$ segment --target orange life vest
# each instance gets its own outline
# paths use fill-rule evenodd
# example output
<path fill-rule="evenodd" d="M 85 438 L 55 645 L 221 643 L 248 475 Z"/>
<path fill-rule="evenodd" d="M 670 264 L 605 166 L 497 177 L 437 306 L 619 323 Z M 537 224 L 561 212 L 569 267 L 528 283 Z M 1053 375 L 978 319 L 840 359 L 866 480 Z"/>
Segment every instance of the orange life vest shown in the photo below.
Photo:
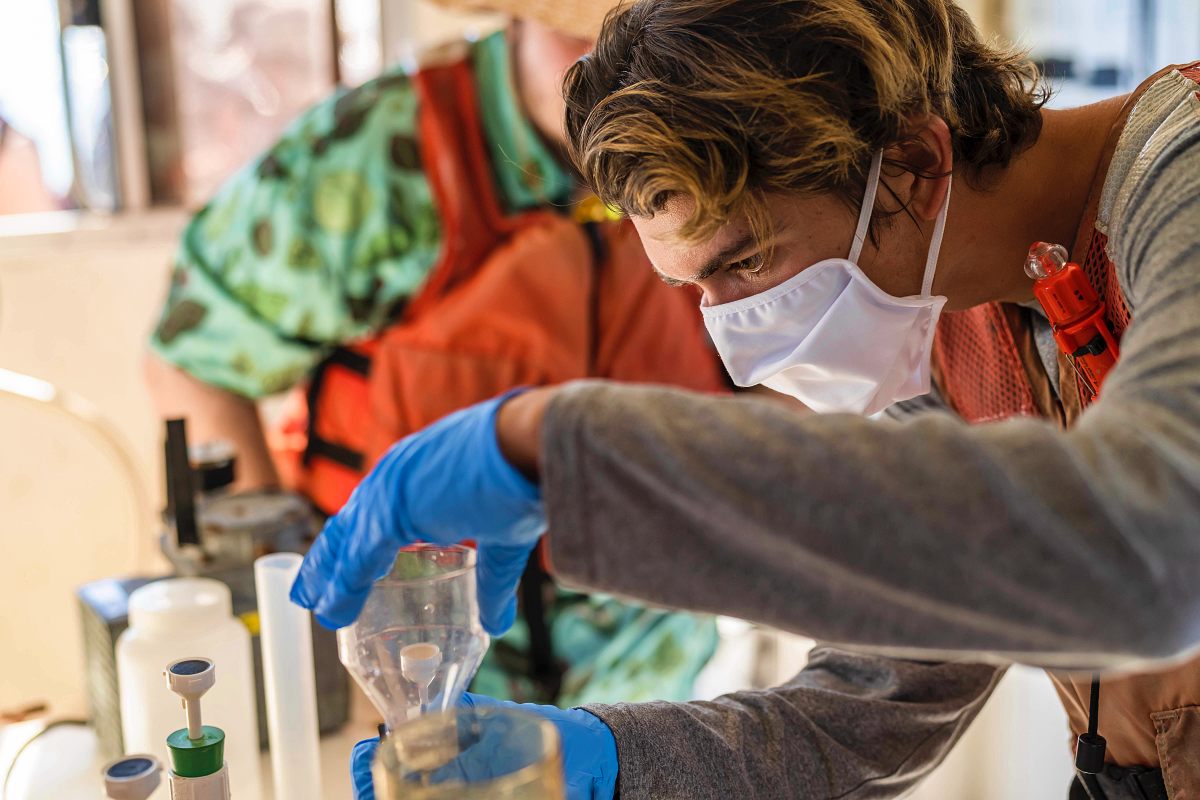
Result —
<path fill-rule="evenodd" d="M 543 209 L 506 215 L 498 200 L 480 123 L 472 73 L 466 61 L 421 70 L 413 78 L 418 100 L 418 137 L 422 162 L 433 192 L 442 227 L 442 252 L 428 279 L 396 323 L 371 339 L 336 350 L 312 375 L 304 398 L 295 397 L 281 429 L 271 439 L 283 482 L 305 494 L 326 514 L 338 511 L 371 464 L 394 442 L 451 412 L 520 385 L 548 385 L 585 377 L 668 384 L 700 391 L 725 391 L 727 386 L 718 357 L 708 341 L 695 295 L 668 287 L 657 278 L 630 223 L 582 224 Z"/>
<path fill-rule="evenodd" d="M 934 340 L 934 372 L 937 385 L 947 403 L 968 422 L 979 423 L 1024 416 L 1054 419 L 1064 428 L 1072 425 L 1089 401 L 1067 361 L 1059 357 L 1060 381 L 1056 398 L 1050 389 L 1048 376 L 1033 344 L 1028 311 L 1009 303 L 990 303 L 966 310 L 941 314 Z M 1200 797 L 1200 662 L 1199 658 L 1172 670 L 1100 682 L 1099 733 L 1107 739 L 1107 760 L 1125 766 L 1161 766 L 1172 799 Z M 1143 91 L 1172 69 L 1178 69 L 1187 77 L 1200 83 L 1199 63 L 1166 69 L 1147 80 L 1127 99 L 1106 144 L 1084 216 L 1071 252 L 1071 261 L 1079 263 L 1106 306 L 1106 319 L 1118 341 L 1131 320 L 1114 266 L 1107 256 L 1107 237 L 1095 227 L 1098 206 L 1109 164 L 1129 114 Z M 1075 736 L 1087 730 L 1091 676 L 1052 672 L 1051 678 L 1066 709 Z"/>
<path fill-rule="evenodd" d="M 1022 416 L 1057 417 L 1035 385 L 1044 381 L 1045 370 L 1032 347 L 1026 313 L 1014 304 L 993 302 L 965 310 L 942 313 L 937 328 L 933 347 L 938 387 L 947 403 L 968 422 L 977 423 Z M 1071 261 L 1080 264 L 1106 307 L 1105 317 L 1119 342 L 1131 318 L 1113 266 L 1107 255 L 1107 237 L 1095 228 L 1096 213 L 1108 166 L 1125 122 L 1136 101 L 1152 83 L 1176 67 L 1172 67 L 1155 74 L 1131 94 L 1107 143 L 1085 215 L 1071 253 Z M 1061 402 L 1067 407 L 1059 421 L 1068 427 L 1087 403 L 1088 392 L 1081 393 L 1072 369 L 1061 370 L 1061 388 L 1074 388 L 1060 393 Z M 1200 82 L 1200 63 L 1177 68 L 1187 77 Z"/>

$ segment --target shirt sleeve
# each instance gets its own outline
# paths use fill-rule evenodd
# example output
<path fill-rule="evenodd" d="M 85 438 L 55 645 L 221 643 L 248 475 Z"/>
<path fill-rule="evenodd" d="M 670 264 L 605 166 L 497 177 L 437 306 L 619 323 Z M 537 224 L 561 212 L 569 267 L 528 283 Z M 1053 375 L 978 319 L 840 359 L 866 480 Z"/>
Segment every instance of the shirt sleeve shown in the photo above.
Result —
<path fill-rule="evenodd" d="M 379 329 L 421 284 L 436 258 L 440 234 L 429 187 L 422 171 L 415 134 L 416 98 L 406 76 L 386 76 L 320 104 L 299 118 L 269 152 L 235 176 L 189 224 L 182 238 L 166 306 L 150 347 L 161 357 L 203 381 L 254 398 L 286 389 L 306 373 L 331 347 Z"/>
<path fill-rule="evenodd" d="M 670 797 L 721 800 L 733 797 L 779 800 L 879 800 L 901 796 L 939 765 L 986 702 L 1005 670 L 982 664 L 926 663 L 894 660 L 822 648 L 814 651 L 805 669 L 785 685 L 765 691 L 734 693 L 710 702 L 673 703 L 661 702 L 583 706 L 607 724 L 617 741 L 619 798 L 630 800 Z"/>
<path fill-rule="evenodd" d="M 904 423 L 837 415 L 801 418 L 756 399 L 703 397 L 665 389 L 582 382 L 559 392 L 548 407 L 543 426 L 543 481 L 555 571 L 573 582 L 662 604 L 745 617 L 826 641 L 927 658 L 942 652 L 996 653 L 1042 666 L 1087 667 L 1174 656 L 1200 644 L 1200 373 L 1200 127 L 1193 116 L 1132 171 L 1127 215 L 1116 227 L 1109 246 L 1127 273 L 1135 314 L 1102 395 L 1069 432 L 1028 418 L 970 426 L 946 414 L 932 414 Z M 1200 114 L 1200 101 L 1189 95 L 1189 113 Z"/>

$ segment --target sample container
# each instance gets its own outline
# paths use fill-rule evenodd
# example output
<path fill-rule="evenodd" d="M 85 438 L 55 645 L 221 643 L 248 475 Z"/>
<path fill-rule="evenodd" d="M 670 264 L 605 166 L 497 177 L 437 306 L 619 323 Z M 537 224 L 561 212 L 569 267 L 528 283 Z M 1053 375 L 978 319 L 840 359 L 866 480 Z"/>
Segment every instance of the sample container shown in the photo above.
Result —
<path fill-rule="evenodd" d="M 383 739 L 372 767 L 376 800 L 563 800 L 565 794 L 560 739 L 556 727 L 548 720 L 506 707 L 484 707 L 431 713 L 399 726 Z"/>

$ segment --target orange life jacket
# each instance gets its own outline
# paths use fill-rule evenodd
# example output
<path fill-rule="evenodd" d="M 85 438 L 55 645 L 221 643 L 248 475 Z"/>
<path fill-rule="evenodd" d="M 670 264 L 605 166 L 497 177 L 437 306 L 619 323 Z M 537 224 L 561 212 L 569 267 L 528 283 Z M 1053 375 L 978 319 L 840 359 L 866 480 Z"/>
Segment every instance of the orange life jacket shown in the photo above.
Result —
<path fill-rule="evenodd" d="M 271 442 L 284 483 L 304 493 L 325 513 L 337 512 L 370 465 L 394 442 L 449 413 L 521 385 L 548 385 L 585 377 L 667 384 L 700 391 L 725 391 L 727 386 L 717 354 L 708 342 L 695 295 L 665 286 L 656 276 L 630 223 L 582 224 L 543 209 L 506 215 L 499 203 L 484 142 L 470 66 L 462 61 L 419 71 L 413 79 L 419 103 L 418 134 L 422 162 L 438 208 L 442 229 L 442 251 L 425 284 L 394 325 L 366 341 L 338 349 L 313 373 L 303 400 L 297 397 Z"/>
<path fill-rule="evenodd" d="M 941 314 L 934 341 L 934 372 L 937 385 L 947 403 L 968 422 L 977 423 L 1026 416 L 1052 419 L 1069 428 L 1090 401 L 1069 364 L 1060 356 L 1058 397 L 1051 391 L 1046 371 L 1034 346 L 1027 310 L 1009 303 L 990 303 L 966 310 Z M 1107 760 L 1125 766 L 1163 766 L 1165 783 L 1173 800 L 1200 797 L 1200 662 L 1200 658 L 1168 671 L 1101 681 L 1098 732 L 1107 739 Z M 1187 77 L 1200 83 L 1200 63 L 1166 69 L 1147 80 L 1127 99 L 1106 144 L 1070 260 L 1081 265 L 1106 307 L 1106 319 L 1118 341 L 1131 320 L 1114 266 L 1107 256 L 1107 237 L 1095 227 L 1098 205 L 1111 159 L 1132 108 L 1146 89 L 1172 69 L 1178 69 Z M 1075 736 L 1087 730 L 1091 676 L 1053 672 L 1049 673 L 1067 712 Z"/>

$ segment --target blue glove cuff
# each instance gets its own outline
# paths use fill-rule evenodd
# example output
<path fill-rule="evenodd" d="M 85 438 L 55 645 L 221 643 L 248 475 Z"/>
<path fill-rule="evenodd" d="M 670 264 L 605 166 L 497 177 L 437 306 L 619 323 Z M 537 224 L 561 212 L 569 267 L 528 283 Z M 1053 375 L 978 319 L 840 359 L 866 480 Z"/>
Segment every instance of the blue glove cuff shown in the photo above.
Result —
<path fill-rule="evenodd" d="M 380 742 L 379 737 L 358 742 L 353 748 L 350 761 L 352 781 L 353 800 L 375 800 L 373 777 L 371 768 L 372 762 Z"/>
<path fill-rule="evenodd" d="M 515 708 L 551 721 L 557 728 L 561 738 L 563 766 L 567 800 L 612 800 L 616 792 L 619 769 L 617 748 L 614 734 L 600 718 L 581 708 L 564 710 L 557 707 L 499 701 L 486 696 L 466 693 L 460 702 L 461 707 L 500 707 Z"/>
<path fill-rule="evenodd" d="M 587 730 L 597 752 L 593 764 L 593 774 L 591 800 L 611 800 L 615 795 L 619 770 L 618 753 L 615 738 L 611 730 L 602 720 L 584 709 L 576 708 L 571 710 L 574 717 L 573 721 L 582 726 Z"/>

